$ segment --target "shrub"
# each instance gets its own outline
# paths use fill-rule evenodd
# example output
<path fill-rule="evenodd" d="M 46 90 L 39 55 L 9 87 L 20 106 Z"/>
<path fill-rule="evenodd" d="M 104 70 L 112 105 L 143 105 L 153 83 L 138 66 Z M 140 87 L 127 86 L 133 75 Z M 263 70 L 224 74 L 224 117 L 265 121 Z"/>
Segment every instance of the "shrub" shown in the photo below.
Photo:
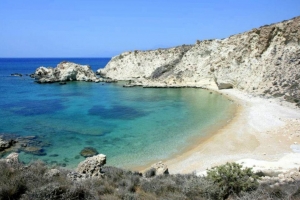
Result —
<path fill-rule="evenodd" d="M 0 200 L 13 199 L 17 199 L 24 193 L 25 193 L 27 189 L 25 179 L 21 176 L 20 171 L 20 166 L 16 166 L 16 164 L 13 168 L 11 165 L 4 162 L 0 162 Z"/>
<path fill-rule="evenodd" d="M 219 199 L 226 199 L 229 195 L 234 194 L 238 195 L 243 191 L 247 192 L 250 191 L 255 190 L 258 186 L 258 182 L 259 176 L 254 173 L 253 172 L 251 168 L 248 168 L 242 169 L 242 165 L 240 165 L 236 163 L 225 163 L 227 164 L 215 167 L 214 167 L 208 170 L 207 175 L 207 179 L 213 182 L 214 183 L 214 187 L 217 187 L 217 193 L 215 197 Z"/>

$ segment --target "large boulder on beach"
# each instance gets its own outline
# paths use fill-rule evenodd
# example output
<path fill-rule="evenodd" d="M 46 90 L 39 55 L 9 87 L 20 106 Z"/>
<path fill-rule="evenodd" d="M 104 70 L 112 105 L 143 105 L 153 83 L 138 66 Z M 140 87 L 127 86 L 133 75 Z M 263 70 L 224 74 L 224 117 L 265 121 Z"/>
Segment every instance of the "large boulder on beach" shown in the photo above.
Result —
<path fill-rule="evenodd" d="M 156 175 L 169 174 L 168 168 L 167 165 L 160 161 L 161 162 L 156 163 L 151 166 L 151 168 L 155 169 L 156 173 L 155 173 Z"/>
<path fill-rule="evenodd" d="M 145 171 L 143 175 L 148 178 L 154 176 L 163 175 L 165 174 L 169 174 L 168 168 L 166 164 L 164 164 L 161 160 L 160 162 L 153 164 L 150 168 Z"/>
<path fill-rule="evenodd" d="M 56 82 L 77 81 L 83 81 L 96 82 L 98 79 L 96 75 L 91 69 L 89 65 L 80 65 L 75 63 L 69 62 L 64 61 L 64 62 L 59 63 L 56 68 L 49 67 L 47 68 L 42 66 L 42 67 L 37 68 L 34 74 L 35 80 L 39 83 L 50 83 Z"/>
<path fill-rule="evenodd" d="M 79 174 L 83 175 L 86 177 L 101 177 L 103 174 L 101 170 L 102 168 L 106 163 L 106 155 L 102 154 L 101 154 L 91 157 L 85 159 L 84 161 L 80 162 L 76 170 Z"/>

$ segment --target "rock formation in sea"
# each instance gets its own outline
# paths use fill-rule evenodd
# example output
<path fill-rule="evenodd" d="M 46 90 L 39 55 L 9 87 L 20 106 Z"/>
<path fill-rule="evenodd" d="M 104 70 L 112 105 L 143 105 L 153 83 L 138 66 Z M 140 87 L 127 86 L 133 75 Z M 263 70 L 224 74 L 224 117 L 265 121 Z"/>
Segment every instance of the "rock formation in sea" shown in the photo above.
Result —
<path fill-rule="evenodd" d="M 97 73 L 104 77 L 121 80 L 129 80 L 132 82 L 128 86 L 137 85 L 148 87 L 200 87 L 214 89 L 218 89 L 235 88 L 256 95 L 260 95 L 268 97 L 279 97 L 291 102 L 296 103 L 300 106 L 300 31 L 300 17 L 296 17 L 279 23 L 268 25 L 253 29 L 247 32 L 231 36 L 224 39 L 218 39 L 198 41 L 193 45 L 184 45 L 172 48 L 143 51 L 138 50 L 126 52 L 112 58 L 104 69 L 99 69 Z"/>
<path fill-rule="evenodd" d="M 58 64 L 56 68 L 48 67 L 49 68 L 43 67 L 41 67 L 37 68 L 34 74 L 34 78 L 40 83 L 51 83 L 55 82 L 76 81 L 81 81 L 98 82 L 99 80 L 96 75 L 91 69 L 90 66 L 86 65 L 81 65 L 70 62 L 62 62 Z"/>

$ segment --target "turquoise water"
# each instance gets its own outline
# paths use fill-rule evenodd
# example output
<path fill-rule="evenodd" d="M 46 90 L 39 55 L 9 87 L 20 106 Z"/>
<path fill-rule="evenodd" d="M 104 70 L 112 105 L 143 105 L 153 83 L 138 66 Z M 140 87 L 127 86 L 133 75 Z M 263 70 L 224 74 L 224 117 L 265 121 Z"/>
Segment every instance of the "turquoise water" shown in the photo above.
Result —
<path fill-rule="evenodd" d="M 1 97 L 0 104 L 0 134 L 15 134 L 23 136 L 38 136 L 38 139 L 48 144 L 43 147 L 45 155 L 41 156 L 20 152 L 21 161 L 28 162 L 36 159 L 40 159 L 48 163 L 64 164 L 68 167 L 75 167 L 84 157 L 78 156 L 83 147 L 93 147 L 100 153 L 107 155 L 107 164 L 120 167 L 126 167 L 139 166 L 181 154 L 184 149 L 192 143 L 191 138 L 197 138 L 204 137 L 210 134 L 209 129 L 218 126 L 231 117 L 234 106 L 226 97 L 205 90 L 189 88 L 144 89 L 139 87 L 129 88 L 123 88 L 121 83 L 106 84 L 100 83 L 70 82 L 66 85 L 52 84 L 37 84 L 29 76 L 17 77 L 8 76 L 12 73 L 31 73 L 39 65 L 54 66 L 63 60 L 68 60 L 83 64 L 90 64 L 94 70 L 105 66 L 109 59 L 98 58 L 90 59 L 61 59 L 0 59 L 0 93 Z"/>

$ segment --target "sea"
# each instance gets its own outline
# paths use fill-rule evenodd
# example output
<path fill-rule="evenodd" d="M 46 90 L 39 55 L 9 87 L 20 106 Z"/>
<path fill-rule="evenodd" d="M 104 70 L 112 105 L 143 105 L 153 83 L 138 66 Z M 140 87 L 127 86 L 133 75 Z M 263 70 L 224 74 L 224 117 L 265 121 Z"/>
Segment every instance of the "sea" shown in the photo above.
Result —
<path fill-rule="evenodd" d="M 196 145 L 228 123 L 234 115 L 235 107 L 234 103 L 225 96 L 208 90 L 192 88 L 146 88 L 138 87 L 124 88 L 121 83 L 68 82 L 65 86 L 57 83 L 47 84 L 39 84 L 28 76 L 41 66 L 52 67 L 63 61 L 68 61 L 80 64 L 89 64 L 94 71 L 100 68 L 104 68 L 111 58 L 0 58 L 0 135 L 5 136 L 25 137 L 29 136 L 39 142 L 31 143 L 38 145 L 42 150 L 41 155 L 19 149 L 20 160 L 25 163 L 40 160 L 50 165 L 56 165 L 74 169 L 85 158 L 79 154 L 85 147 L 90 147 L 107 156 L 107 165 L 126 168 L 143 166 L 163 160 L 178 156 L 185 152 L 191 146 Z M 14 73 L 21 73 L 22 77 L 10 75 Z"/>

